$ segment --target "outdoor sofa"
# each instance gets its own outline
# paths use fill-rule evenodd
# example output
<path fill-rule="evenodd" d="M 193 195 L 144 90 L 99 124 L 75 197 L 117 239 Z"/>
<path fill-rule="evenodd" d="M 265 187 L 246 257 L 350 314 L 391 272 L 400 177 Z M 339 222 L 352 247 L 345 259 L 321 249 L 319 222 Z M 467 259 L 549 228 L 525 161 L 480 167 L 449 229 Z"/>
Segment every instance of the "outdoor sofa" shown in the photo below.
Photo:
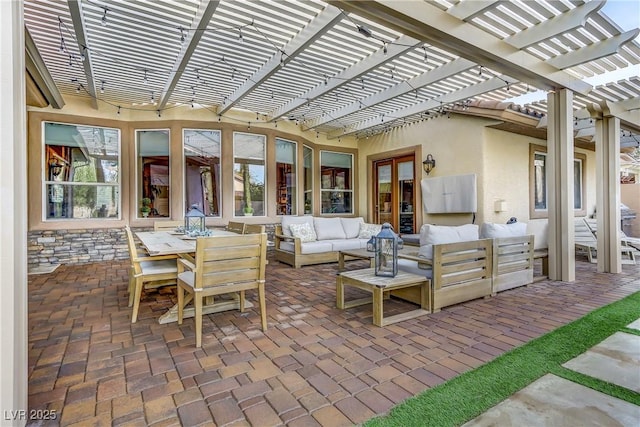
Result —
<path fill-rule="evenodd" d="M 275 229 L 275 259 L 297 268 L 308 265 L 332 262 L 338 262 L 339 251 L 344 250 L 365 249 L 369 238 L 380 231 L 380 225 L 366 223 L 362 217 L 317 217 L 307 215 L 303 216 L 283 216 L 281 222 Z"/>
<path fill-rule="evenodd" d="M 481 230 L 476 224 L 468 224 L 460 226 L 439 226 L 427 224 L 423 225 L 420 231 L 420 247 L 417 253 L 405 254 L 401 255 L 398 266 L 400 270 L 422 275 L 431 279 L 432 307 L 434 313 L 443 307 L 478 298 L 491 296 L 501 291 L 528 284 L 533 282 L 533 270 L 534 236 L 526 234 L 526 223 L 498 224 L 484 223 Z M 404 295 L 395 295 L 417 303 L 417 296 L 408 292 Z"/>

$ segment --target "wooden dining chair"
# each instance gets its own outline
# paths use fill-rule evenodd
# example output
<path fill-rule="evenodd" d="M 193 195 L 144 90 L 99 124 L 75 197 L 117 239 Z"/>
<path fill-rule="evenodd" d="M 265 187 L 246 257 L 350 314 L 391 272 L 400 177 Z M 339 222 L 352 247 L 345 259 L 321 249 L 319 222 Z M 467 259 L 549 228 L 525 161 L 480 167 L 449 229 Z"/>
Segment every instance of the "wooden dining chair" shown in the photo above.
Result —
<path fill-rule="evenodd" d="M 227 226 L 226 229 L 228 231 L 234 232 L 239 234 L 243 234 L 246 224 L 242 222 L 233 221 L 229 221 Z"/>
<path fill-rule="evenodd" d="M 256 234 L 265 233 L 265 225 L 253 224 L 245 224 L 244 230 L 243 234 Z"/>
<path fill-rule="evenodd" d="M 165 255 L 153 256 L 142 252 L 136 245 L 133 235 L 129 226 L 125 226 L 131 263 L 129 275 L 129 308 L 133 305 L 132 318 L 132 323 L 136 323 L 138 314 L 141 295 L 143 287 L 148 289 L 163 286 L 176 284 L 177 276 L 177 272 L 176 255 Z"/>
<path fill-rule="evenodd" d="M 196 347 L 201 347 L 202 339 L 202 332 L 203 298 L 211 296 L 232 293 L 239 293 L 239 309 L 243 313 L 245 301 L 245 291 L 257 288 L 262 330 L 267 331 L 265 296 L 265 272 L 267 241 L 266 234 L 248 234 L 234 236 L 199 237 L 196 241 L 196 249 L 195 264 L 183 259 L 178 260 L 178 324 L 182 324 L 185 305 L 192 300 L 195 308 L 195 321 Z M 189 294 L 186 298 L 185 291 Z"/>
<path fill-rule="evenodd" d="M 164 220 L 162 221 L 155 221 L 154 224 L 154 231 L 175 231 L 176 227 L 184 226 L 184 221 L 178 220 Z"/>

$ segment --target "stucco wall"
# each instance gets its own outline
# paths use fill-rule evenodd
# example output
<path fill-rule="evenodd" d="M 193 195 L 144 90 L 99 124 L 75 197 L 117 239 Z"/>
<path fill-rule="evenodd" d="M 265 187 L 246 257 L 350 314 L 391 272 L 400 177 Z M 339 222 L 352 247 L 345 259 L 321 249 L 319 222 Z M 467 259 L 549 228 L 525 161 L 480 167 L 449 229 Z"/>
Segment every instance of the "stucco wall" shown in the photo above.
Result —
<path fill-rule="evenodd" d="M 475 173 L 478 180 L 478 213 L 483 213 L 483 189 L 484 171 L 482 166 L 483 150 L 483 138 L 482 133 L 487 120 L 460 116 L 452 114 L 450 118 L 442 116 L 407 126 L 396 128 L 386 133 L 360 140 L 358 146 L 359 153 L 360 195 L 360 212 L 367 212 L 368 201 L 371 197 L 372 176 L 367 176 L 367 156 L 400 148 L 418 145 L 422 146 L 422 159 L 415 159 L 419 164 L 420 175 L 417 177 L 419 181 L 428 176 L 422 170 L 422 161 L 431 153 L 436 161 L 436 166 L 429 176 L 433 177 Z M 471 223 L 472 214 L 449 214 L 443 215 L 424 214 L 417 221 L 417 230 L 423 223 L 450 224 L 458 224 Z M 421 194 L 416 194 L 418 202 L 422 203 Z"/>

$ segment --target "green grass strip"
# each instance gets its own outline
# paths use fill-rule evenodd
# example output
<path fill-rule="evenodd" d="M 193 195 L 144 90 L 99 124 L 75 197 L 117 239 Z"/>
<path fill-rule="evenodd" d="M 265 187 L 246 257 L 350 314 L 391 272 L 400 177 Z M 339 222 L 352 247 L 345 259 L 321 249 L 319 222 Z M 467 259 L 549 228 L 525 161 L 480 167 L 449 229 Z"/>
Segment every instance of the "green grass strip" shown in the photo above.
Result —
<path fill-rule="evenodd" d="M 640 407 L 640 394 L 626 388 L 571 370 L 560 366 L 551 370 L 551 373 L 557 376 L 582 385 L 589 388 L 636 405 Z"/>
<path fill-rule="evenodd" d="M 577 356 L 605 339 L 640 317 L 640 291 L 621 300 L 595 310 L 581 318 L 544 335 L 506 353 L 488 363 L 426 391 L 394 407 L 387 416 L 374 418 L 365 423 L 365 427 L 390 426 L 435 426 L 439 427 L 458 426 L 476 417 L 549 372 L 560 372 L 560 365 Z M 616 390 L 617 394 L 635 402 L 634 396 Z M 596 384 L 598 388 L 610 390 L 612 388 L 603 387 L 590 380 L 591 384 Z"/>

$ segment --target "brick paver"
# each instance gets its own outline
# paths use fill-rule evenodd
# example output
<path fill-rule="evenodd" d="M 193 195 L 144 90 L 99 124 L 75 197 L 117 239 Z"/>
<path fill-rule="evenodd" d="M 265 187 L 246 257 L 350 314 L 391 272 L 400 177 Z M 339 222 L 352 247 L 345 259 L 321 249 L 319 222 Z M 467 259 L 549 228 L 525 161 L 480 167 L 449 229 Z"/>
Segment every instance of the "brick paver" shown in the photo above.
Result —
<path fill-rule="evenodd" d="M 130 426 L 221 425 L 257 425 L 318 426 L 354 425 L 383 414 L 405 399 L 495 358 L 502 353 L 640 289 L 640 266 L 623 266 L 622 275 L 598 274 L 593 264 L 578 262 L 575 283 L 543 281 L 483 299 L 445 308 L 440 312 L 380 328 L 371 324 L 370 305 L 344 310 L 335 309 L 335 278 L 338 263 L 293 269 L 271 259 L 267 267 L 267 313 L 269 329 L 263 334 L 255 308 L 242 313 L 232 311 L 205 316 L 203 323 L 203 348 L 195 348 L 193 319 L 161 325 L 156 320 L 177 301 L 171 287 L 144 292 L 137 324 L 131 324 L 127 292 L 127 262 L 119 261 L 60 267 L 51 274 L 29 276 L 29 409 L 57 409 L 59 425 L 126 425 Z M 407 306 L 392 300 L 384 305 L 391 315 Z M 366 267 L 366 261 L 351 261 L 348 268 Z M 247 292 L 247 298 L 255 302 L 255 293 Z"/>

